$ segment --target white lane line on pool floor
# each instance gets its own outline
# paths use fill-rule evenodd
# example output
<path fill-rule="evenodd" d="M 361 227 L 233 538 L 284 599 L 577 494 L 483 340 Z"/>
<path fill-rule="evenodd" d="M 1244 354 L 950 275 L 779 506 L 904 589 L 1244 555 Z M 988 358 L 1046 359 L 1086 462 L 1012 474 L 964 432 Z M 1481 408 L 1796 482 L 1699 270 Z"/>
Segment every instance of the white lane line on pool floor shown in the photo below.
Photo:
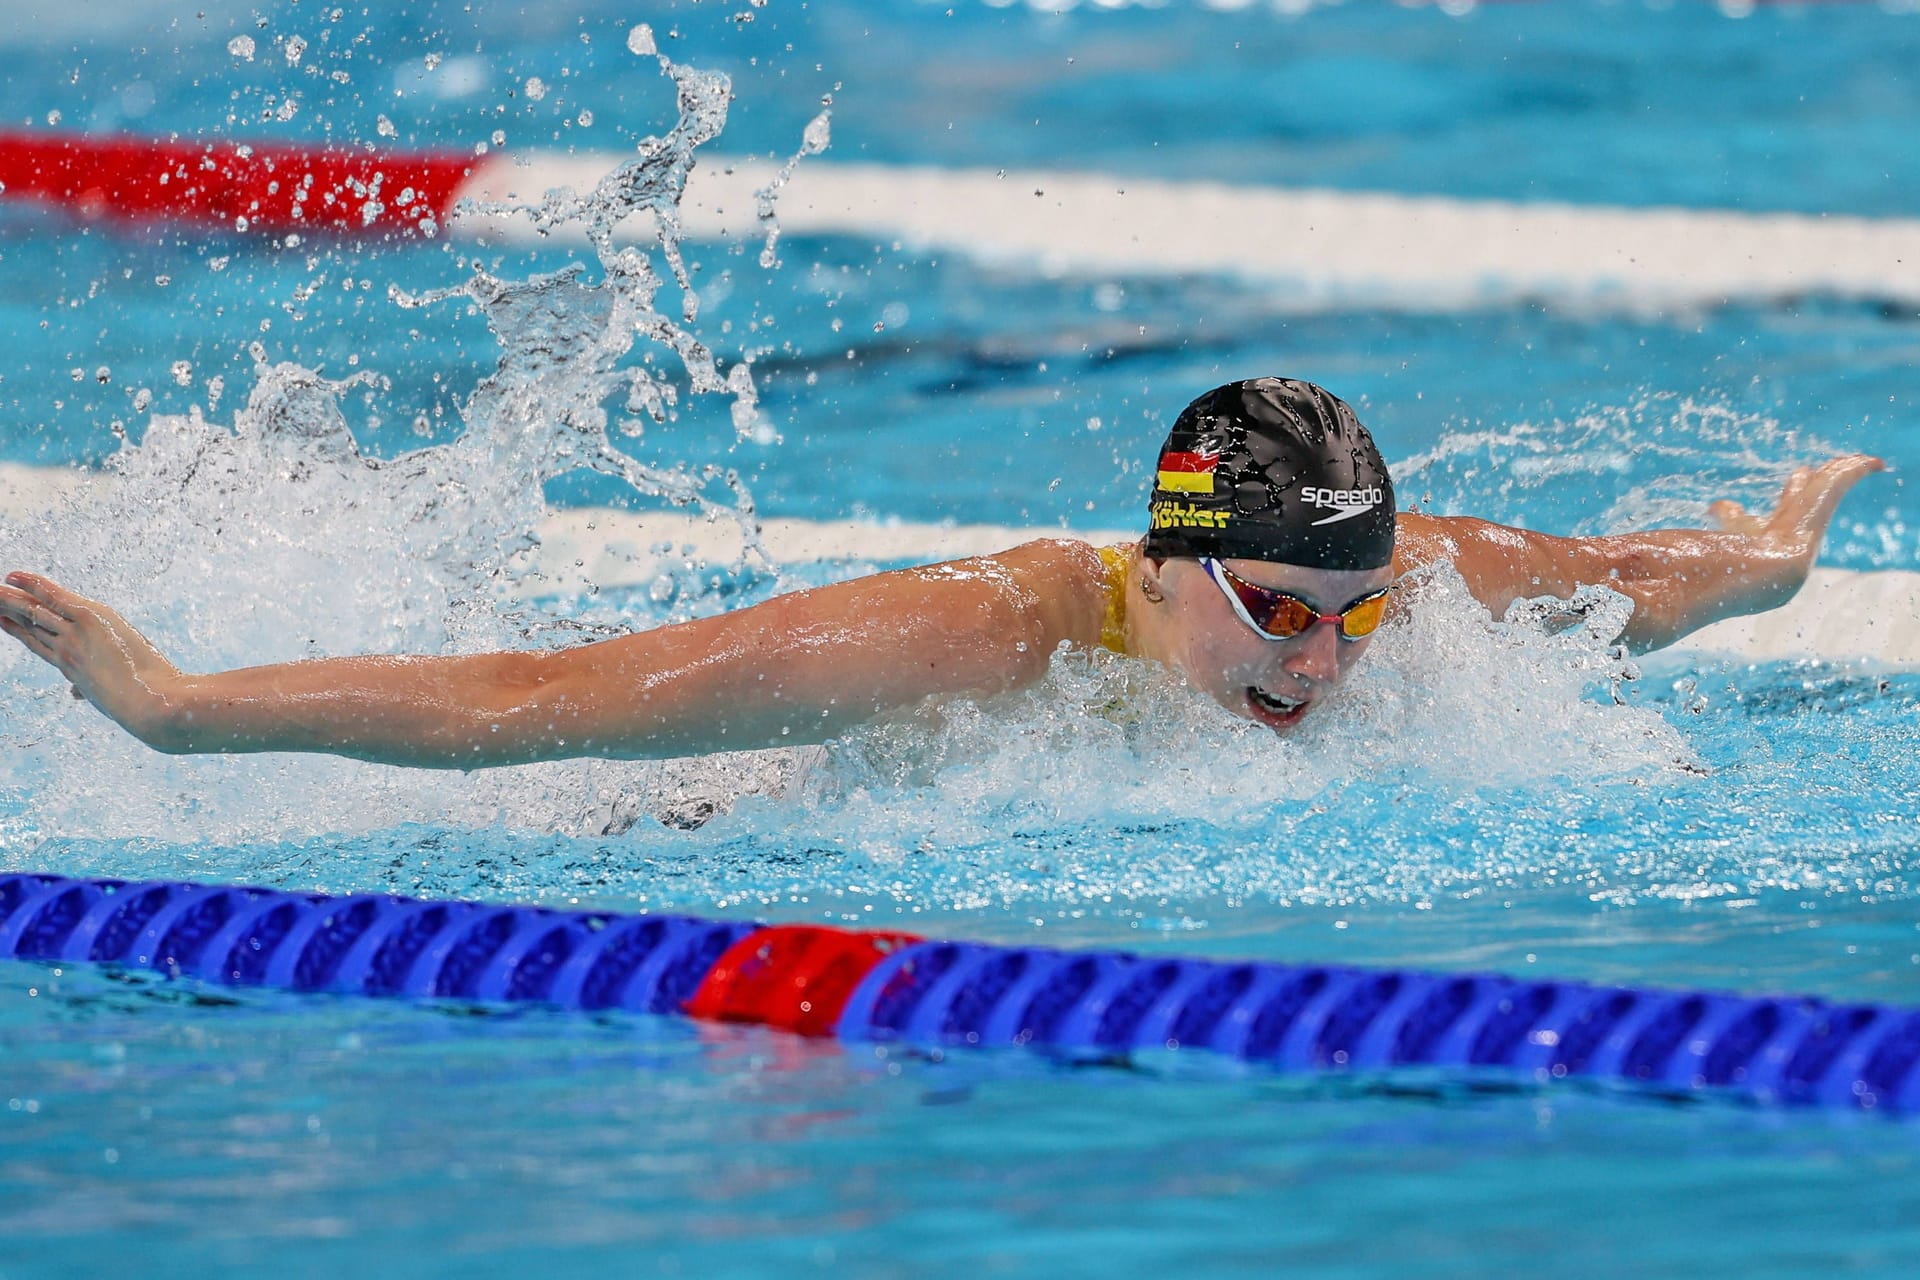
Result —
<path fill-rule="evenodd" d="M 1862 661 L 1880 668 L 1920 668 L 1920 573 L 1895 570 L 1862 571 L 1819 568 L 1789 605 L 1764 614 L 1723 622 L 1699 631 L 1674 648 L 1677 655 L 1716 655 L 1752 662 L 1814 658 L 1835 661 Z M 643 513 L 597 508 L 574 508 L 550 512 L 537 530 L 542 543 L 528 559 L 519 585 L 531 595 L 573 595 L 590 585 L 612 588 L 649 584 L 666 565 L 688 558 L 704 564 L 731 564 L 741 552 L 737 525 L 672 511 Z M 763 542 L 777 564 L 926 562 L 989 553 L 1042 537 L 1072 536 L 1100 544 L 1131 541 L 1140 531 L 772 518 L 763 522 Z M 111 478 L 67 468 L 46 468 L 0 463 L 0 519 L 20 520 L 44 511 L 88 481 L 111 483 Z M 662 556 L 651 549 L 663 544 L 672 549 Z M 0 571 L 38 566 L 6 565 Z"/>
<path fill-rule="evenodd" d="M 1073 275 L 1217 274 L 1287 283 L 1293 304 L 1469 309 L 1530 299 L 1627 310 L 1821 294 L 1920 304 L 1920 220 L 1460 200 L 1436 197 L 1147 181 L 1091 172 L 952 170 L 808 160 L 778 197 L 778 220 L 787 234 L 856 235 Z M 708 156 L 692 172 L 681 213 L 688 238 L 756 240 L 763 235 L 754 194 L 776 176 L 771 162 Z M 605 154 L 533 155 L 484 164 L 460 190 L 463 197 L 537 202 L 549 188 L 589 189 L 623 157 Z M 516 243 L 542 238 L 527 218 L 461 216 L 453 222 L 458 233 Z"/>

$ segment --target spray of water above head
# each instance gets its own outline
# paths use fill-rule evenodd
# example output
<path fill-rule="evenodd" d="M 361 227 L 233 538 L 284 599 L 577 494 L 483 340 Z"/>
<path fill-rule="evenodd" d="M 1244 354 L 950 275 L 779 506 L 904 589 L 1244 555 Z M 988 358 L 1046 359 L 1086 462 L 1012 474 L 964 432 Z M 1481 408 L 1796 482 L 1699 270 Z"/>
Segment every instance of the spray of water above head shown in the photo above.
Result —
<path fill-rule="evenodd" d="M 334 378 L 252 347 L 254 386 L 228 427 L 202 414 L 158 415 L 49 514 L 29 524 L 0 523 L 0 553 L 111 601 L 197 670 L 366 651 L 450 652 L 564 643 L 598 633 L 589 608 L 564 619 L 527 603 L 542 587 L 526 556 L 546 509 L 546 482 L 581 468 L 619 480 L 637 499 L 691 509 L 740 529 L 738 564 L 718 572 L 757 591 L 771 582 L 750 492 L 733 468 L 711 461 L 644 462 L 614 442 L 676 419 L 697 396 L 725 397 L 738 433 L 768 439 L 748 356 L 726 360 L 696 330 L 699 305 L 679 243 L 678 204 L 699 149 L 726 125 L 729 78 L 654 56 L 677 90 L 678 121 L 588 191 L 551 190 L 535 205 L 478 209 L 585 228 L 594 260 L 515 279 L 472 261 L 466 281 L 430 291 L 387 290 L 403 311 L 463 306 L 483 316 L 500 349 L 498 363 L 461 406 L 457 438 L 382 460 L 363 453 L 349 420 L 357 401 L 392 393 L 377 372 Z M 552 830 L 603 829 L 699 788 L 676 767 L 602 762 L 505 778 L 408 775 L 323 759 L 176 760 L 150 754 L 74 709 L 13 651 L 1 657 L 18 738 L 35 744 L 0 783 L 0 821 L 27 840 L 70 833 L 164 835 L 219 840 L 306 830 L 367 830 L 420 818 Z M 789 766 L 747 760 L 697 769 L 728 774 L 722 791 L 750 791 Z M 721 607 L 696 589 L 668 593 L 680 611 Z M 652 238 L 613 237 L 614 227 L 650 218 Z M 606 610 L 597 627 L 652 623 Z M 824 125 L 815 122 L 800 154 L 824 147 Z M 662 290 L 678 288 L 677 317 L 659 310 Z M 711 582 L 711 567 L 688 565 L 690 581 Z"/>

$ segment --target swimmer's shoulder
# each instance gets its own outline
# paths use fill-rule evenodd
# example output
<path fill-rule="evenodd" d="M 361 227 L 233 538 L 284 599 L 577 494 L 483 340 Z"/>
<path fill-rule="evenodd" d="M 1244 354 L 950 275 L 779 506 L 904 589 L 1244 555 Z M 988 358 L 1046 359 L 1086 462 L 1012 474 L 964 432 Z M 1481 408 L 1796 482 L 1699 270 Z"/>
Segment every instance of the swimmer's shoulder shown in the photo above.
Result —
<path fill-rule="evenodd" d="M 1057 537 L 1034 540 L 989 556 L 1028 591 L 1046 619 L 1048 634 L 1078 645 L 1097 645 L 1107 613 L 1115 555 L 1131 555 L 1131 548 L 1101 548 L 1080 539 Z"/>
<path fill-rule="evenodd" d="M 1457 558 L 1460 549 L 1458 539 L 1450 529 L 1448 519 L 1415 511 L 1404 511 L 1397 514 L 1393 567 L 1397 577 L 1442 561 L 1451 561 Z"/>

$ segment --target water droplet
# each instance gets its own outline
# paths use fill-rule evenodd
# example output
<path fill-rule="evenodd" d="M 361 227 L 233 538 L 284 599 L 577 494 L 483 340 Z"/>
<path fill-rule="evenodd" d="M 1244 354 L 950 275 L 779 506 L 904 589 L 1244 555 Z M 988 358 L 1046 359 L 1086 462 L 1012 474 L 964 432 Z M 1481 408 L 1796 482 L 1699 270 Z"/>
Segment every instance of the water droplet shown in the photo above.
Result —
<path fill-rule="evenodd" d="M 831 143 L 831 111 L 822 111 L 811 120 L 803 131 L 803 154 L 819 154 L 825 151 Z"/>
<path fill-rule="evenodd" d="M 642 23 L 632 28 L 628 35 L 627 46 L 630 52 L 637 56 L 653 56 L 657 51 L 653 31 L 649 25 Z"/>
<path fill-rule="evenodd" d="M 255 55 L 256 47 L 255 41 L 251 36 L 241 35 L 235 37 L 228 42 L 227 49 L 230 55 L 250 62 Z"/>

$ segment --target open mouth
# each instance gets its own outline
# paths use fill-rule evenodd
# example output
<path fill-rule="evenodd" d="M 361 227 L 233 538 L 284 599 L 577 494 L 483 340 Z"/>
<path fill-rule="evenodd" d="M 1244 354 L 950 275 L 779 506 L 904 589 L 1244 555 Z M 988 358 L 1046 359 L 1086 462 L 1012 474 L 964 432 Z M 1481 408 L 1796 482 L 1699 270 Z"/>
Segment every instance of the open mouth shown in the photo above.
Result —
<path fill-rule="evenodd" d="M 1310 700 L 1289 698 L 1255 687 L 1248 687 L 1248 703 L 1254 714 L 1251 718 L 1274 727 L 1288 727 L 1295 723 L 1303 716 L 1310 705 Z"/>

